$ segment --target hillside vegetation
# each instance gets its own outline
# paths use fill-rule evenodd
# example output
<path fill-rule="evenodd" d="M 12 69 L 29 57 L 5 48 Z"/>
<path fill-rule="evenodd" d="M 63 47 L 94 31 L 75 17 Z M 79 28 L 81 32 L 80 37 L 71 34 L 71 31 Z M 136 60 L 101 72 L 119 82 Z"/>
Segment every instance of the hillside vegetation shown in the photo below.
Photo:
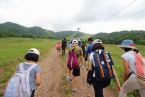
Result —
<path fill-rule="evenodd" d="M 0 24 L 0 38 L 5 37 L 16 37 L 31 38 L 45 38 L 62 39 L 64 37 L 68 37 L 72 38 L 77 37 L 82 37 L 86 35 L 85 33 L 73 31 L 67 31 L 55 32 L 50 30 L 44 29 L 40 27 L 34 26 L 36 27 L 26 27 L 15 23 L 7 22 L 6 23 Z"/>
<path fill-rule="evenodd" d="M 0 24 L 0 38 L 7 37 L 15 37 L 32 38 L 41 38 L 58 39 L 62 39 L 64 37 L 68 39 L 68 40 L 74 38 L 82 38 L 86 40 L 87 40 L 88 37 L 92 36 L 92 35 L 87 34 L 82 32 L 74 31 L 65 31 L 55 32 L 50 30 L 44 29 L 40 27 L 34 26 L 36 27 L 26 27 L 15 23 L 7 22 L 6 23 Z M 109 33 L 107 33 L 103 32 L 105 33 L 100 32 L 102 33 L 98 33 L 94 35 L 93 36 L 94 40 L 95 39 L 98 38 L 102 40 L 104 42 L 102 43 L 113 44 L 118 44 L 124 39 L 132 39 L 134 40 L 136 44 L 141 44 L 145 45 L 145 31 L 141 30 L 133 30 L 131 31 L 121 31 Z"/>
<path fill-rule="evenodd" d="M 126 39 L 130 39 L 135 40 L 133 41 L 137 44 L 140 44 L 145 45 L 145 31 L 141 30 L 139 31 L 133 30 L 131 31 L 122 31 L 118 32 L 106 33 L 99 33 L 94 35 L 94 38 L 98 38 L 102 40 L 104 43 L 111 44 L 120 44 L 122 40 Z"/>

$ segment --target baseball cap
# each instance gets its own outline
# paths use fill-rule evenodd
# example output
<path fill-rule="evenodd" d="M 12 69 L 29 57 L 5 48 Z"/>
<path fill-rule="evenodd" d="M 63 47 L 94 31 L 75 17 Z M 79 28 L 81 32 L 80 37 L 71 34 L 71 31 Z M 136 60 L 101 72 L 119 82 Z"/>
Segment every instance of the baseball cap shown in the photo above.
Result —
<path fill-rule="evenodd" d="M 73 40 L 72 43 L 73 44 L 78 44 L 78 41 L 77 40 Z"/>
<path fill-rule="evenodd" d="M 39 55 L 40 55 L 40 54 L 39 50 L 35 48 L 30 48 L 32 49 L 29 49 L 27 53 L 33 53 Z"/>
<path fill-rule="evenodd" d="M 97 39 L 93 41 L 93 44 L 98 43 L 102 44 L 102 41 L 99 39 Z"/>

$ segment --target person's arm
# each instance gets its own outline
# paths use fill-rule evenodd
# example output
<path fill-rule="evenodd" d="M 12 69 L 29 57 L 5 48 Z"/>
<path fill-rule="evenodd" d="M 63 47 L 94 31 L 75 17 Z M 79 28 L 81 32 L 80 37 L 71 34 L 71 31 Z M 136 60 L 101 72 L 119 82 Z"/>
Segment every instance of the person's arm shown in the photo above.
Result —
<path fill-rule="evenodd" d="M 83 54 L 81 47 L 79 51 L 80 55 L 80 59 L 81 65 L 84 65 Z"/>
<path fill-rule="evenodd" d="M 121 89 L 120 81 L 119 80 L 117 76 L 117 74 L 115 70 L 114 66 L 112 66 L 113 72 L 113 73 L 115 77 L 116 82 L 118 91 L 122 90 Z"/>
<path fill-rule="evenodd" d="M 127 60 L 126 62 L 126 60 L 122 58 L 122 60 L 124 68 L 124 81 L 126 81 L 128 77 L 129 73 L 129 64 Z"/>
<path fill-rule="evenodd" d="M 92 61 L 93 57 L 92 52 L 89 56 L 88 61 L 88 69 L 90 72 L 93 68 L 92 69 L 93 65 L 92 67 L 93 63 L 93 59 Z"/>
<path fill-rule="evenodd" d="M 39 65 L 38 65 L 36 69 L 36 84 L 38 87 L 41 83 L 42 78 L 41 75 L 42 77 L 41 73 L 41 69 Z"/>
<path fill-rule="evenodd" d="M 41 73 L 39 72 L 40 73 L 36 73 L 36 83 L 38 87 L 41 83 Z"/>
<path fill-rule="evenodd" d="M 89 46 L 86 47 L 85 56 L 85 61 L 89 60 L 88 59 L 88 50 Z"/>
<path fill-rule="evenodd" d="M 92 69 L 93 62 L 89 59 L 88 62 L 89 60 L 88 65 L 88 70 L 91 71 Z"/>

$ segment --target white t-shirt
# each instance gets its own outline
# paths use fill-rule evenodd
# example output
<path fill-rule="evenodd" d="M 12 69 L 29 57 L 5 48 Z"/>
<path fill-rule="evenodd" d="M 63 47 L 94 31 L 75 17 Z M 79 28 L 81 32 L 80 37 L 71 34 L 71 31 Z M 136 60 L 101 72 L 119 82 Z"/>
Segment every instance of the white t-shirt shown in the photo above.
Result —
<path fill-rule="evenodd" d="M 125 53 L 121 56 L 124 60 L 128 61 L 129 65 L 129 72 L 133 72 L 136 73 L 135 62 L 135 58 L 134 53 L 136 52 L 132 51 L 129 51 Z"/>

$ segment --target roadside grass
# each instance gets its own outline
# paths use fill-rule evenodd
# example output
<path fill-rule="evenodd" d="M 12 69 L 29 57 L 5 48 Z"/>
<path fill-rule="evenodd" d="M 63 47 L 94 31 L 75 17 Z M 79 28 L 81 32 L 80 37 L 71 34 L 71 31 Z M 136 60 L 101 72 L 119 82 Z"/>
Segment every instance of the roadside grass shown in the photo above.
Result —
<path fill-rule="evenodd" d="M 40 56 L 40 60 L 44 57 L 45 53 L 49 51 L 49 48 L 55 47 L 54 46 L 56 42 L 56 40 L 42 39 L 23 38 L 0 38 L 0 45 L 1 43 L 0 50 L 0 80 L 1 78 L 0 83 L 0 96 L 1 96 L 4 89 L 6 85 L 6 83 L 8 80 L 12 75 L 15 71 L 16 67 L 20 61 L 21 62 L 24 61 L 24 58 L 23 58 L 26 53 L 28 49 L 32 48 L 36 48 L 40 51 L 41 55 Z"/>
<path fill-rule="evenodd" d="M 64 93 L 63 97 L 72 97 L 72 89 L 71 82 L 70 82 L 66 80 L 66 76 L 68 71 L 67 72 L 66 61 L 66 57 L 68 56 L 64 55 L 66 56 L 61 56 L 62 61 L 63 59 L 63 63 L 62 67 L 64 72 L 62 77 L 62 81 L 60 85 L 61 85 L 60 91 L 63 95 Z"/>

